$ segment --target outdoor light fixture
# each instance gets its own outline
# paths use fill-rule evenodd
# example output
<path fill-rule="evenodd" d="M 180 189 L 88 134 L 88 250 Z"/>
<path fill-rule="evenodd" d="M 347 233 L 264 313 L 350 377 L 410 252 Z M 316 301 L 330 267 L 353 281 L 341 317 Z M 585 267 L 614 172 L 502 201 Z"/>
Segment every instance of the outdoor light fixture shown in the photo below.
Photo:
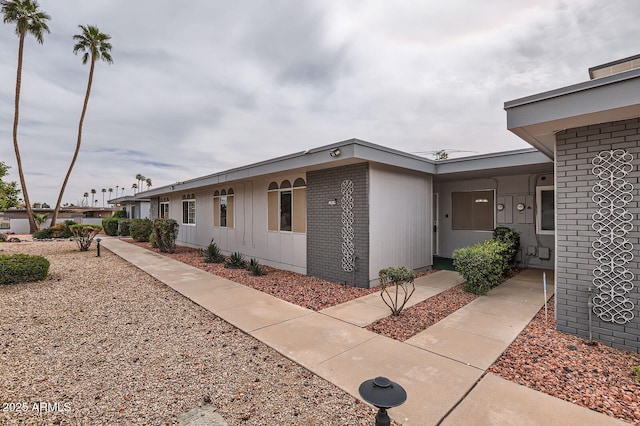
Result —
<path fill-rule="evenodd" d="M 375 426 L 389 426 L 391 422 L 390 418 L 387 413 L 387 409 L 401 405 L 406 401 L 407 397 L 406 391 L 398 384 L 385 377 L 377 377 L 374 379 L 367 380 L 360 385 L 359 390 L 360 396 L 367 402 L 379 409 L 375 419 Z"/>
<path fill-rule="evenodd" d="M 333 148 L 329 153 L 330 156 L 333 157 L 338 157 L 341 153 L 340 149 L 338 148 Z"/>
<path fill-rule="evenodd" d="M 100 246 L 101 238 L 96 238 L 97 246 L 97 257 L 100 257 Z"/>

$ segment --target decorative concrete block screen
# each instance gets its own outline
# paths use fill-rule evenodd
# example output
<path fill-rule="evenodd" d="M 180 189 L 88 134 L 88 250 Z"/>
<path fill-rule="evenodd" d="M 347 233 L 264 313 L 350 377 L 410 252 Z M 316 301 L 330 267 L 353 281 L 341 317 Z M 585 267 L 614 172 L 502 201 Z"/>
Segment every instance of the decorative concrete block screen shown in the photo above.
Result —
<path fill-rule="evenodd" d="M 640 353 L 640 316 L 637 311 L 640 304 L 640 287 L 636 281 L 640 276 L 640 257 L 637 252 L 640 247 L 640 194 L 640 119 L 636 118 L 622 121 L 603 123 L 560 131 L 556 135 L 555 163 L 556 229 L 556 286 L 555 293 L 557 329 L 585 338 L 589 337 L 613 347 Z"/>
<path fill-rule="evenodd" d="M 353 226 L 354 216 L 353 211 L 354 203 L 353 196 L 354 186 L 353 181 L 347 179 L 342 182 L 341 187 L 342 198 L 341 202 L 342 210 L 342 267 L 344 271 L 353 272 L 355 267 L 355 261 L 354 256 L 355 252 L 354 239 L 354 230 Z"/>
<path fill-rule="evenodd" d="M 593 166 L 592 173 L 599 179 L 593 187 L 593 200 L 599 207 L 593 215 L 593 229 L 598 233 L 598 237 L 592 244 L 592 254 L 598 264 L 593 271 L 593 283 L 599 292 L 593 298 L 593 312 L 603 321 L 624 324 L 633 319 L 634 303 L 626 296 L 634 287 L 634 275 L 627 267 L 629 262 L 633 260 L 633 245 L 627 236 L 633 229 L 633 214 L 626 208 L 633 199 L 633 184 L 625 178 L 633 171 L 633 155 L 625 150 L 620 149 L 600 152 L 592 161 Z"/>

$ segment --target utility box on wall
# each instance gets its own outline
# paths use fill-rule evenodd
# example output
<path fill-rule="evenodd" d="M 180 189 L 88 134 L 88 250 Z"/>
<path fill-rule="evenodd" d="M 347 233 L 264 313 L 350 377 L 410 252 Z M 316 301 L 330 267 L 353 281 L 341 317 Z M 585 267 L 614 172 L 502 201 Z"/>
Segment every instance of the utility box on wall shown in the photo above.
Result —
<path fill-rule="evenodd" d="M 513 224 L 513 196 L 497 196 L 496 211 L 496 218 L 498 224 Z"/>
<path fill-rule="evenodd" d="M 515 217 L 515 223 L 520 224 L 532 224 L 534 221 L 534 200 L 533 195 L 519 195 L 514 197 L 513 202 L 513 213 Z"/>

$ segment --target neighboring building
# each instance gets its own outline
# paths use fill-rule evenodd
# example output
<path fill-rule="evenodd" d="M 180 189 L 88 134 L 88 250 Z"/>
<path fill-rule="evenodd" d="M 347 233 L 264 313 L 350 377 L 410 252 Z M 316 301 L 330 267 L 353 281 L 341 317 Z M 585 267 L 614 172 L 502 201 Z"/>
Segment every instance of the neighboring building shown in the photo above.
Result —
<path fill-rule="evenodd" d="M 58 219 L 58 223 L 67 220 L 73 220 L 77 223 L 92 224 L 96 224 L 101 225 L 102 218 L 109 217 L 116 209 L 112 208 L 80 207 L 63 207 L 59 210 Z M 30 228 L 26 210 L 13 208 L 0 213 L 0 232 L 18 234 L 30 234 Z M 51 216 L 53 209 L 49 208 L 34 208 L 32 213 L 40 215 L 47 215 Z M 49 226 L 50 220 L 48 219 L 42 224 L 41 228 L 45 228 Z"/>
<path fill-rule="evenodd" d="M 117 198 L 108 200 L 108 203 L 115 206 L 119 209 L 125 211 L 127 218 L 136 219 L 150 218 L 150 200 L 146 198 L 139 198 L 135 196 L 124 196 Z"/>
<path fill-rule="evenodd" d="M 638 315 L 639 293 L 637 281 L 640 276 L 640 229 L 637 222 L 640 209 L 640 156 L 640 55 L 589 69 L 591 80 L 578 84 L 512 101 L 506 103 L 508 129 L 555 161 L 556 245 L 556 311 L 557 329 L 586 338 L 593 338 L 618 348 L 640 352 L 640 319 Z"/>
<path fill-rule="evenodd" d="M 522 233 L 522 262 L 530 266 L 552 268 L 553 229 L 536 233 L 536 193 L 553 183 L 553 162 L 533 149 L 439 161 L 435 161 L 355 139 L 353 139 L 143 192 L 140 196 L 151 200 L 151 216 L 175 218 L 180 224 L 178 244 L 204 248 L 213 239 L 224 252 L 241 251 L 246 257 L 255 257 L 265 264 L 342 283 L 364 287 L 377 286 L 378 270 L 390 266 L 404 266 L 418 270 L 430 268 L 434 255 L 449 257 L 454 249 L 491 238 L 493 229 L 500 224 L 514 228 Z"/>

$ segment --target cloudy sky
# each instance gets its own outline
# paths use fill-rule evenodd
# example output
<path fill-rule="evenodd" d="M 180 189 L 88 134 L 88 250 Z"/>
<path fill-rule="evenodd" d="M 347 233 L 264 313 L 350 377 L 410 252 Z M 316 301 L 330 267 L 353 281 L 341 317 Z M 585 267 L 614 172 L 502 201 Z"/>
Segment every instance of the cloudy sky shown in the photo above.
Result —
<path fill-rule="evenodd" d="M 411 153 L 448 149 L 464 155 L 522 148 L 529 146 L 507 130 L 503 102 L 587 80 L 589 67 L 640 53 L 635 44 L 640 37 L 640 3 L 636 0 L 534 0 L 522 2 L 507 0 L 389 1 L 385 0 L 249 1 L 192 0 L 188 2 L 156 0 L 40 0 L 40 7 L 52 17 L 43 46 L 30 37 L 25 44 L 19 142 L 31 201 L 54 204 L 74 149 L 89 68 L 72 51 L 79 24 L 92 24 L 112 37 L 114 64 L 97 63 L 80 155 L 63 201 L 79 203 L 83 193 L 96 188 L 102 206 L 101 188 L 124 188 L 129 196 L 137 172 L 151 178 L 155 187 L 355 137 Z M 12 126 L 18 39 L 11 24 L 2 24 L 0 34 L 0 159 L 12 167 L 8 179 L 19 181 L 12 143 Z"/>

